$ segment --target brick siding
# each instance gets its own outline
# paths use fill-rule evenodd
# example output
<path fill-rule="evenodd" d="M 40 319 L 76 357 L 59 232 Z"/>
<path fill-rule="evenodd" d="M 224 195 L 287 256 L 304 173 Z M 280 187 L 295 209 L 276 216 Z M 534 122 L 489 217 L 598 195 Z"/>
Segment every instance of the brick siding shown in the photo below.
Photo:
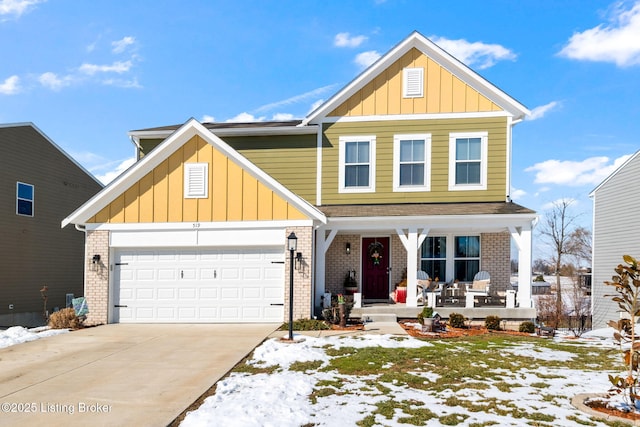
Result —
<path fill-rule="evenodd" d="M 85 324 L 90 325 L 106 324 L 108 320 L 109 288 L 109 231 L 87 231 L 86 241 L 84 295 L 87 301 L 89 312 Z M 95 264 L 92 261 L 93 255 L 100 255 L 100 261 Z"/>

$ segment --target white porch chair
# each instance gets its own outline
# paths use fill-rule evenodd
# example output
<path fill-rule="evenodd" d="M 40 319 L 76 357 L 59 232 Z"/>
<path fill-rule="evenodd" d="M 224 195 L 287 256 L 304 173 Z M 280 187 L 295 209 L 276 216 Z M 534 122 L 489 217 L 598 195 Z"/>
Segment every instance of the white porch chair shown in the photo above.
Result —
<path fill-rule="evenodd" d="M 475 297 L 488 297 L 490 289 L 490 274 L 486 271 L 480 271 L 474 276 L 473 283 L 467 288 L 465 308 L 473 308 L 475 303 Z"/>

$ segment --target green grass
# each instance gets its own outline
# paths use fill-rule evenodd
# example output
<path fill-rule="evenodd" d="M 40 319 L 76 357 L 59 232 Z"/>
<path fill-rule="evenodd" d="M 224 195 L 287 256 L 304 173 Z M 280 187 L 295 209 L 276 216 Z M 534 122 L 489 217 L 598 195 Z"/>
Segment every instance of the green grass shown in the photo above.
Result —
<path fill-rule="evenodd" d="M 567 369 L 595 372 L 620 368 L 613 356 L 617 351 L 590 347 L 572 342 L 557 342 L 530 337 L 488 334 L 447 340 L 429 342 L 433 345 L 417 348 L 389 348 L 375 347 L 355 348 L 326 346 L 325 351 L 331 358 L 329 362 L 299 362 L 292 364 L 290 370 L 305 372 L 314 370 L 331 375 L 331 379 L 318 381 L 309 399 L 314 404 L 324 398 L 354 394 L 370 396 L 371 410 L 365 411 L 357 425 L 365 427 L 384 424 L 383 420 L 395 419 L 399 423 L 409 425 L 428 425 L 430 420 L 436 420 L 443 425 L 469 425 L 479 427 L 500 424 L 492 421 L 469 423 L 470 414 L 481 413 L 512 417 L 532 426 L 552 426 L 569 422 L 576 425 L 594 425 L 587 416 L 578 412 L 566 419 L 558 419 L 541 408 L 521 407 L 509 398 L 486 397 L 470 399 L 464 395 L 470 390 L 477 396 L 497 390 L 507 394 L 520 387 L 527 376 L 538 371 L 537 380 L 526 385 L 535 388 L 541 398 L 541 406 L 554 406 L 566 401 L 566 396 L 549 392 L 549 380 L 566 379 L 570 374 Z M 528 356 L 505 353 L 517 345 L 528 345 L 530 350 L 539 351 L 545 348 L 575 354 L 572 359 L 543 360 Z M 401 400 L 393 397 L 397 389 L 415 391 L 438 397 L 443 403 L 441 412 L 436 414 L 420 400 Z M 237 367 L 234 372 L 257 373 L 265 371 L 258 368 Z M 606 424 L 615 427 L 622 425 L 610 422 Z"/>

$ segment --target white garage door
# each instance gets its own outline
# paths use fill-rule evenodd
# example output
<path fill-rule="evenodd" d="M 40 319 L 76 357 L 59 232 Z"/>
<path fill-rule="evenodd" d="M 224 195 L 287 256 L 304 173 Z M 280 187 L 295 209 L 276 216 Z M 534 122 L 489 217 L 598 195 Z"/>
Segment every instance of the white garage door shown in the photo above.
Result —
<path fill-rule="evenodd" d="M 284 258 L 283 247 L 275 248 L 225 249 L 122 249 L 115 251 L 113 302 L 113 321 L 127 323 L 283 322 L 284 314 Z"/>

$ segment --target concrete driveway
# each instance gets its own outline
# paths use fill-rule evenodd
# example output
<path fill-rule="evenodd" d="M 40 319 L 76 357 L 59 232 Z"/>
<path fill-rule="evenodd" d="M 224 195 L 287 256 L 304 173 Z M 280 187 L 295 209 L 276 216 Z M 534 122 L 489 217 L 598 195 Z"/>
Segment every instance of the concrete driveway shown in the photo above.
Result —
<path fill-rule="evenodd" d="M 141 325 L 111 324 L 72 332 L 0 349 L 0 426 L 46 425 L 137 426 L 165 426 L 169 423 L 277 328 L 276 324 L 247 324 Z"/>

